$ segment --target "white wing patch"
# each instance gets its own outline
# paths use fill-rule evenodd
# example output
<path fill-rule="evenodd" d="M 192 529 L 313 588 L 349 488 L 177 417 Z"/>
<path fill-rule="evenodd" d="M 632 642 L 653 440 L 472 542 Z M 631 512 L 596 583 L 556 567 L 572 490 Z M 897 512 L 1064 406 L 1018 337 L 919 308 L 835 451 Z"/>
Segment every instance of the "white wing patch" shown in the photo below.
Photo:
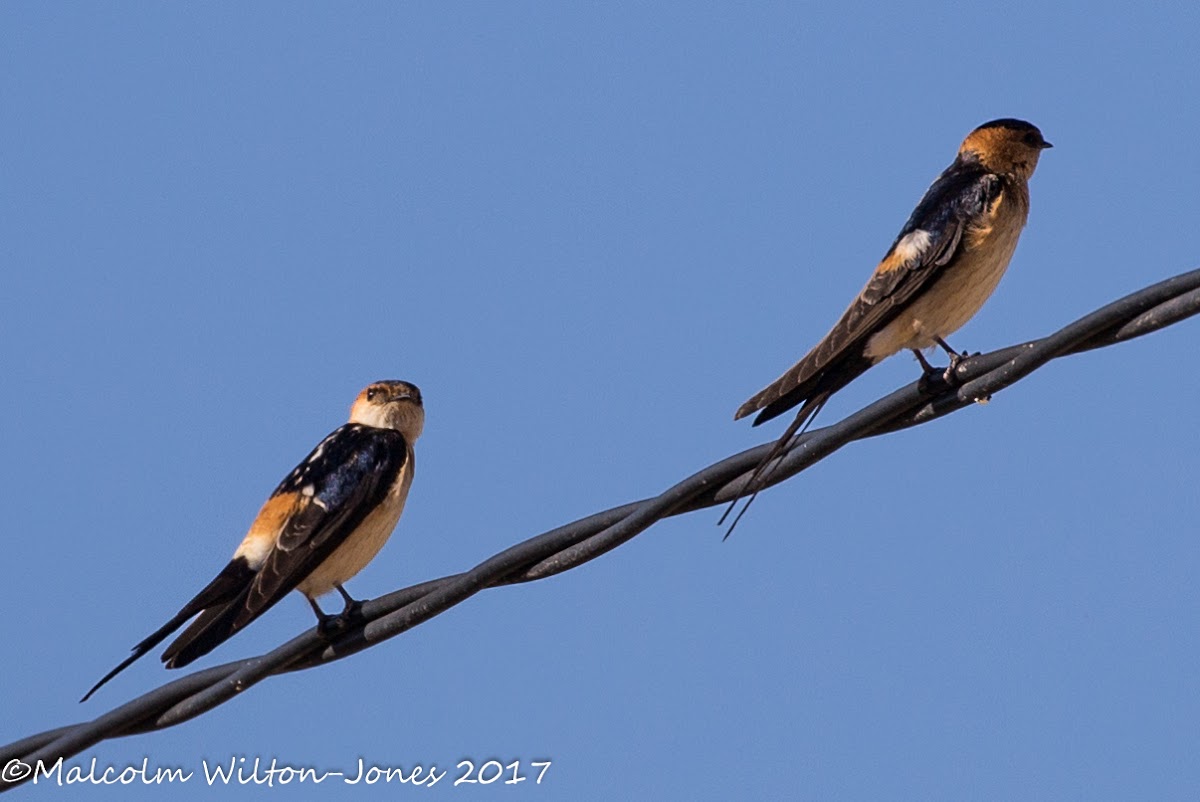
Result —
<path fill-rule="evenodd" d="M 932 240 L 930 233 L 922 229 L 916 229 L 905 236 L 897 242 L 894 251 L 895 255 L 905 262 L 918 262 L 929 247 Z"/>
<path fill-rule="evenodd" d="M 256 570 L 260 568 L 268 555 L 275 545 L 274 538 L 264 537 L 252 538 L 248 536 L 239 546 L 235 552 L 233 559 L 240 557 L 246 560 L 250 568 Z"/>

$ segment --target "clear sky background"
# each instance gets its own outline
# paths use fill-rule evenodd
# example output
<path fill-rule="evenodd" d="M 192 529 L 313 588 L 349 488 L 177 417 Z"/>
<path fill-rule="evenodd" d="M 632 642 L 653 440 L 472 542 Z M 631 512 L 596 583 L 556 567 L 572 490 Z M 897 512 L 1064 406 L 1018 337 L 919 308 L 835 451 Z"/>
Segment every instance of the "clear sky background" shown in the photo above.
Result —
<path fill-rule="evenodd" d="M 968 130 L 1001 115 L 1033 120 L 1053 143 L 1032 182 L 1033 213 L 1009 273 L 986 308 L 951 341 L 981 351 L 1040 336 L 1129 291 L 1196 266 L 1200 12 L 1189 2 L 1138 11 L 1108 3 L 902 4 L 842 2 L 730 4 L 17 4 L 0 5 L 0 286 L 2 559 L 0 742 L 94 716 L 174 677 L 148 656 L 81 707 L 78 696 L 222 568 L 267 493 L 322 436 L 343 422 L 353 395 L 375 378 L 407 378 L 423 388 L 428 416 L 408 508 L 388 548 L 348 587 L 362 598 L 465 568 L 528 536 L 598 510 L 657 492 L 708 463 L 779 435 L 784 421 L 754 430 L 731 413 L 828 331 Z M 1200 791 L 1199 323 L 1191 321 L 1134 343 L 1059 361 L 981 406 L 928 426 L 852 446 L 761 498 L 727 543 L 711 510 L 670 520 L 585 568 L 533 585 L 490 590 L 390 643 L 329 667 L 270 680 L 210 714 L 169 731 L 104 743 L 70 762 L 185 767 L 253 756 L 329 771 L 435 763 L 452 774 L 432 792 L 444 798 L 1194 799 Z M 197 666 L 258 654 L 312 625 L 308 606 L 295 594 Z M 461 759 L 553 760 L 541 786 L 448 788 Z M 914 360 L 898 355 L 840 393 L 819 418 L 828 424 L 917 376 Z M 394 798 L 403 789 L 337 785 L 277 788 L 275 799 Z M 50 799 L 115 798 L 91 788 L 21 790 Z M 180 799 L 213 799 L 199 777 L 175 791 Z M 130 788 L 121 798 L 160 798 L 162 789 Z"/>

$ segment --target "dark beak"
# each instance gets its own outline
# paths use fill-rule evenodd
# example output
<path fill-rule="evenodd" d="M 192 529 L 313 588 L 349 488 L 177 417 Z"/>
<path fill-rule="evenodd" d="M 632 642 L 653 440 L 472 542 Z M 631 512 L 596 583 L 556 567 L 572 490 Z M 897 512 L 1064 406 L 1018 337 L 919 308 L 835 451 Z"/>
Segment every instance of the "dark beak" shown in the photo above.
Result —
<path fill-rule="evenodd" d="M 1047 141 L 1043 141 L 1040 147 L 1044 150 L 1044 149 L 1048 149 L 1053 147 L 1052 143 L 1051 143 Z"/>

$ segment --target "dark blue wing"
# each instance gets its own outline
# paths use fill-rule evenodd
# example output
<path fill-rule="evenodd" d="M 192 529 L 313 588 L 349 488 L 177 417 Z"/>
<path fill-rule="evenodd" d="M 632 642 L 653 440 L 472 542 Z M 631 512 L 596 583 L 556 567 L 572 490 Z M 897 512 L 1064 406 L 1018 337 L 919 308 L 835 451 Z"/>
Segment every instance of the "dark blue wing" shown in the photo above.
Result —
<path fill-rule="evenodd" d="M 407 460 L 407 444 L 398 431 L 347 423 L 330 435 L 281 484 L 274 493 L 298 493 L 302 504 L 281 530 L 277 544 L 260 569 L 241 612 L 235 621 L 235 627 L 244 626 L 293 589 L 344 541 L 380 503 L 395 483 Z"/>
<path fill-rule="evenodd" d="M 1002 189 L 1003 180 L 975 163 L 956 160 L 928 189 L 865 287 L 827 335 L 807 354 L 779 378 L 743 404 L 735 415 L 735 420 L 761 410 L 754 423 L 758 425 L 805 401 L 827 397 L 873 364 L 863 356 L 866 341 L 899 313 L 905 304 L 944 270 L 952 267 L 961 250 L 963 236 L 973 223 L 985 218 Z"/>
<path fill-rule="evenodd" d="M 270 498 L 286 498 L 294 505 L 265 561 L 234 599 L 207 608 L 168 648 L 161 657 L 170 668 L 183 666 L 208 652 L 254 620 L 292 590 L 343 543 L 381 502 L 397 481 L 407 462 L 407 443 L 398 431 L 348 423 L 331 433 L 279 485 Z"/>
<path fill-rule="evenodd" d="M 874 305 L 891 298 L 895 304 L 912 296 L 944 267 L 949 266 L 958 255 L 963 234 L 969 225 L 986 215 L 992 203 L 1000 195 L 1002 179 L 978 166 L 956 162 L 939 176 L 927 191 L 896 238 L 875 274 L 860 294 L 859 304 Z M 929 242 L 910 258 L 903 258 L 896 248 L 917 232 L 925 232 Z M 864 320 L 873 318 L 863 310 Z"/>

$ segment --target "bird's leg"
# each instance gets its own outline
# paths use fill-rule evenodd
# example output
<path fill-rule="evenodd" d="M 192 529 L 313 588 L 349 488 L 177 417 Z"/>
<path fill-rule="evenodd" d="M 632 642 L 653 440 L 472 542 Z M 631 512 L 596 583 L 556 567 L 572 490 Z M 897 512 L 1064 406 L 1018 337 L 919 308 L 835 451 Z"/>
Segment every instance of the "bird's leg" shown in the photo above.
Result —
<path fill-rule="evenodd" d="M 945 372 L 944 377 L 947 382 L 954 383 L 957 369 L 960 363 L 970 355 L 966 352 L 957 352 L 949 346 L 943 338 L 934 336 L 934 342 L 947 353 L 950 362 L 948 367 Z"/>
<path fill-rule="evenodd" d="M 340 629 L 339 622 L 340 616 L 327 614 L 320 607 L 314 598 L 306 596 L 318 620 L 317 628 L 319 633 L 323 636 L 327 636 L 334 633 L 338 629 Z"/>
<path fill-rule="evenodd" d="M 938 346 L 944 350 L 950 359 L 952 365 L 956 366 L 963 359 L 969 356 L 968 352 L 958 352 L 951 347 L 943 338 L 934 336 L 934 341 Z"/>
<path fill-rule="evenodd" d="M 363 603 L 352 598 L 340 584 L 334 586 L 345 602 L 344 608 L 340 614 L 326 614 L 312 597 L 308 599 L 311 606 L 318 618 L 318 632 L 325 637 L 329 637 L 339 634 L 352 624 L 362 619 L 361 607 Z"/>
<path fill-rule="evenodd" d="M 924 356 L 920 350 L 913 348 L 912 352 L 921 365 L 923 373 L 918 383 L 918 390 L 923 394 L 931 392 L 932 388 L 931 383 L 935 380 L 940 378 L 944 379 L 942 372 L 932 366 Z"/>
<path fill-rule="evenodd" d="M 344 608 L 340 616 L 348 621 L 352 621 L 362 618 L 362 602 L 351 597 L 341 584 L 335 584 L 334 586 L 344 600 Z"/>
<path fill-rule="evenodd" d="M 938 372 L 928 361 L 920 350 L 913 348 L 912 352 L 921 365 L 924 373 L 927 375 L 932 375 L 938 373 Z"/>

